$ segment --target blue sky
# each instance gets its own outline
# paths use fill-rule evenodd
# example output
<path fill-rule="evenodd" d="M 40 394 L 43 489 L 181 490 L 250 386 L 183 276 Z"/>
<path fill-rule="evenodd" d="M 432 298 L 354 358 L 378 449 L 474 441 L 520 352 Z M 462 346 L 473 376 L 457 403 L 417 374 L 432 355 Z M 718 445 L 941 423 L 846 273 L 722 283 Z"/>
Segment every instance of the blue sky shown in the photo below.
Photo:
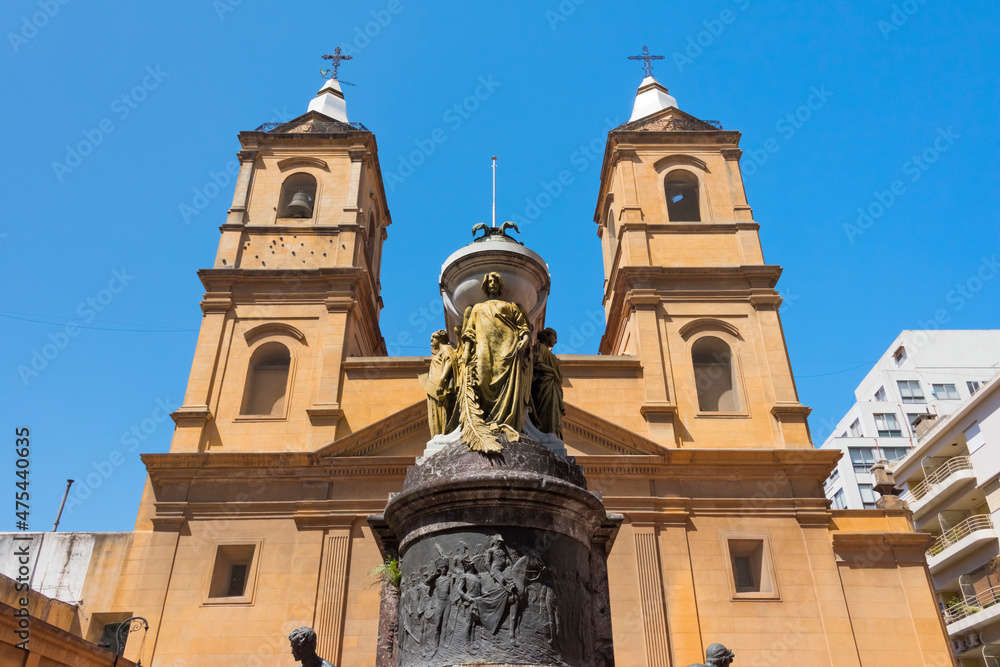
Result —
<path fill-rule="evenodd" d="M 470 239 L 470 227 L 490 217 L 490 156 L 498 155 L 498 217 L 532 219 L 521 238 L 548 261 L 554 281 L 546 320 L 560 332 L 560 352 L 595 353 L 603 325 L 595 326 L 604 275 L 593 216 L 601 155 L 608 129 L 627 120 L 643 70 L 627 58 L 644 46 L 665 57 L 653 71 L 686 112 L 741 132 L 746 186 L 768 262 L 784 266 L 782 319 L 802 402 L 815 408 L 810 422 L 817 443 L 851 404 L 853 388 L 901 329 L 925 327 L 943 313 L 946 328 L 996 328 L 998 252 L 997 13 L 992 3 L 892 2 L 785 3 L 738 0 L 646 3 L 569 0 L 533 3 L 189 1 L 132 3 L 37 0 L 5 2 L 0 10 L 5 155 L 2 178 L 8 212 L 0 226 L 0 263 L 8 288 L 0 299 L 3 424 L 10 446 L 0 462 L 13 471 L 14 427 L 28 426 L 32 433 L 32 528 L 50 528 L 67 478 L 78 479 L 61 530 L 130 530 L 145 477 L 138 453 L 167 451 L 173 426 L 166 413 L 181 403 L 200 322 L 198 269 L 211 265 L 233 186 L 227 171 L 238 149 L 237 132 L 300 115 L 320 85 L 321 55 L 340 45 L 356 57 L 341 67 L 351 117 L 376 133 L 392 218 L 384 258 L 382 331 L 394 355 L 426 354 L 426 338 L 440 323 L 420 310 L 440 307 L 436 283 L 442 260 Z M 0 529 L 14 528 L 13 510 Z"/>

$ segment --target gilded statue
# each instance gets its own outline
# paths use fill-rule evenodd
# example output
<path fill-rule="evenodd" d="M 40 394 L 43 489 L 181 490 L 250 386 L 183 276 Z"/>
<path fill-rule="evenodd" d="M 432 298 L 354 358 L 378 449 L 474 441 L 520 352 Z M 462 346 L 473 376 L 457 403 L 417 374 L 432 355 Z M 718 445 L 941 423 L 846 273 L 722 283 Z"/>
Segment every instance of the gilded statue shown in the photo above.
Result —
<path fill-rule="evenodd" d="M 494 272 L 484 275 L 481 287 L 488 300 L 469 307 L 465 311 L 460 335 L 458 403 L 462 438 L 470 450 L 496 454 L 503 449 L 497 436 L 502 433 L 511 441 L 516 441 L 523 424 L 530 398 L 531 367 L 530 325 L 524 309 L 518 304 L 501 300 L 504 286 L 500 274 Z"/>
<path fill-rule="evenodd" d="M 299 667 L 334 667 L 333 663 L 319 657 L 316 652 L 317 635 L 313 629 L 308 627 L 300 627 L 290 633 L 289 638 L 293 657 L 297 660 L 301 661 Z"/>
<path fill-rule="evenodd" d="M 427 395 L 428 417 L 431 436 L 449 433 L 457 427 L 458 417 L 455 403 L 456 395 L 456 376 L 455 349 L 449 344 L 447 332 L 442 329 L 433 333 L 431 337 L 432 355 L 429 372 L 419 377 Z"/>
<path fill-rule="evenodd" d="M 562 416 L 565 412 L 563 400 L 562 375 L 559 362 L 552 350 L 558 340 L 555 329 L 545 328 L 538 333 L 533 353 L 533 375 L 531 389 L 532 411 L 532 421 L 541 432 L 554 434 L 562 440 Z"/>

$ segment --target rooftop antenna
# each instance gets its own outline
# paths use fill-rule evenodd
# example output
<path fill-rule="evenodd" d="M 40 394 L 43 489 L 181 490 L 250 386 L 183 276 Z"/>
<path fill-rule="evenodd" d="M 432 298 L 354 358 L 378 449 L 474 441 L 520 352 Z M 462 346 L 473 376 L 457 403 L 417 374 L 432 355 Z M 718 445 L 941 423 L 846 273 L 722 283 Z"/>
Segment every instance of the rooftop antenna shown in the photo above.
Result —
<path fill-rule="evenodd" d="M 492 227 L 496 228 L 496 172 L 497 160 L 496 156 L 492 156 L 492 167 L 493 189 L 492 221 Z"/>
<path fill-rule="evenodd" d="M 66 489 L 52 529 L 52 532 L 56 532 L 60 521 L 61 517 L 68 495 L 71 486 L 75 481 L 71 479 L 68 479 Z"/>

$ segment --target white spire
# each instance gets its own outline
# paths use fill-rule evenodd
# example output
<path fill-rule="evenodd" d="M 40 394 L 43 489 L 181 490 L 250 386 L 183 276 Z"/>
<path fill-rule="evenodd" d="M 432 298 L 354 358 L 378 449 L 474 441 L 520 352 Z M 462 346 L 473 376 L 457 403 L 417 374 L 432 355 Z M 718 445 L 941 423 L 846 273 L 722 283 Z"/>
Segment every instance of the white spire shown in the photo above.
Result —
<path fill-rule="evenodd" d="M 644 118 L 669 107 L 677 108 L 676 99 L 669 94 L 667 89 L 651 76 L 646 76 L 643 80 L 638 89 L 633 108 L 629 122 Z"/>
<path fill-rule="evenodd" d="M 348 122 L 345 98 L 340 83 L 337 79 L 328 79 L 308 106 L 308 111 L 315 111 L 337 121 Z"/>

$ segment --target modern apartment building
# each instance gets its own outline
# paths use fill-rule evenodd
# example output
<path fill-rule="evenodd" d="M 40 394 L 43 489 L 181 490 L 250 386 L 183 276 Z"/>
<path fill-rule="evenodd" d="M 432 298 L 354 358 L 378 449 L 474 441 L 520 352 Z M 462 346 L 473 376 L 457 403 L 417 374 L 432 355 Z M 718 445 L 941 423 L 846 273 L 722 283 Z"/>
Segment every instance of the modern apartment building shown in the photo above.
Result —
<path fill-rule="evenodd" d="M 994 526 L 998 524 L 1000 509 L 1000 374 L 957 405 L 949 416 L 932 419 L 918 425 L 919 434 L 913 449 L 893 466 L 896 482 L 907 490 L 901 495 L 913 513 L 914 524 L 919 531 L 932 533 L 937 539 L 926 552 L 928 566 L 952 648 L 961 667 L 997 667 L 1000 663 L 1000 540 Z"/>
<path fill-rule="evenodd" d="M 897 337 L 855 390 L 855 402 L 820 448 L 841 450 L 844 454 L 833 473 L 825 482 L 825 491 L 834 509 L 874 509 L 877 498 L 870 468 L 881 457 L 893 462 L 905 457 L 918 444 L 916 421 L 952 414 L 964 402 L 981 390 L 1000 367 L 1000 330 L 905 330 Z"/>

